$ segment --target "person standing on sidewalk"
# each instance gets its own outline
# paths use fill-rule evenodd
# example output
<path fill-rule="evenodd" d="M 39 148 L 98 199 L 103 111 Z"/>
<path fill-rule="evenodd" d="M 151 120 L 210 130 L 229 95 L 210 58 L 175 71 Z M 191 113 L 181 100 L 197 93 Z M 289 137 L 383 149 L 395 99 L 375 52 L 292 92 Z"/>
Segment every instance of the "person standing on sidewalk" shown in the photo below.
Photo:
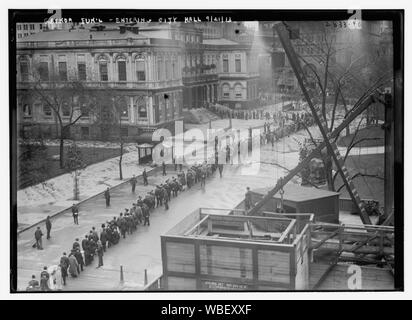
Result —
<path fill-rule="evenodd" d="M 148 184 L 148 178 L 147 173 L 145 168 L 142 174 L 143 178 L 143 182 L 144 186 L 147 186 Z"/>
<path fill-rule="evenodd" d="M 102 265 L 103 267 L 103 247 L 101 242 L 100 239 L 97 243 L 97 246 L 96 253 L 98 256 L 98 264 L 97 268 L 101 267 Z"/>
<path fill-rule="evenodd" d="M 50 216 L 47 216 L 46 221 L 45 221 L 47 233 L 47 237 L 46 237 L 48 241 L 50 238 L 50 233 L 52 226 L 50 219 Z"/>
<path fill-rule="evenodd" d="M 63 252 L 63 256 L 60 259 L 61 273 L 62 275 L 63 285 L 66 285 L 66 279 L 68 275 L 68 270 L 70 263 L 69 259 L 66 254 L 66 252 Z"/>
<path fill-rule="evenodd" d="M 79 213 L 78 208 L 76 204 L 73 204 L 72 208 L 71 208 L 74 221 L 74 224 L 78 224 L 76 225 L 80 224 L 78 222 L 78 217 Z"/>
<path fill-rule="evenodd" d="M 132 188 L 132 193 L 135 193 L 135 191 L 137 180 L 135 175 L 133 175 L 133 176 L 130 180 L 130 181 Z"/>
<path fill-rule="evenodd" d="M 164 161 L 163 160 L 162 165 L 163 176 L 166 176 L 167 175 L 166 170 L 166 165 Z"/>
<path fill-rule="evenodd" d="M 44 266 L 43 270 L 40 275 L 40 290 L 43 291 L 50 291 L 50 289 L 48 283 L 50 276 L 50 275 L 47 270 L 48 269 L 47 266 Z"/>
<path fill-rule="evenodd" d="M 110 207 L 110 193 L 109 188 L 108 186 L 105 192 L 104 191 L 104 195 L 106 202 L 106 208 L 109 207 Z"/>
<path fill-rule="evenodd" d="M 43 250 L 42 243 L 42 238 L 43 234 L 39 226 L 38 225 L 37 229 L 34 234 L 36 242 L 34 246 L 32 247 L 37 247 L 38 250 Z"/>

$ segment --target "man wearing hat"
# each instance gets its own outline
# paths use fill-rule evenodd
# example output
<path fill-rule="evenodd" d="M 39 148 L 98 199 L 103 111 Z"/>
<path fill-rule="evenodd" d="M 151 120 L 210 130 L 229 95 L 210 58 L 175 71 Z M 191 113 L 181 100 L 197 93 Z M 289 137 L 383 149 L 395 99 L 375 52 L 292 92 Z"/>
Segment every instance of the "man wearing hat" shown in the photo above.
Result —
<path fill-rule="evenodd" d="M 133 176 L 130 180 L 130 182 L 132 186 L 132 193 L 135 193 L 135 189 L 137 181 L 136 177 L 134 174 Z"/>

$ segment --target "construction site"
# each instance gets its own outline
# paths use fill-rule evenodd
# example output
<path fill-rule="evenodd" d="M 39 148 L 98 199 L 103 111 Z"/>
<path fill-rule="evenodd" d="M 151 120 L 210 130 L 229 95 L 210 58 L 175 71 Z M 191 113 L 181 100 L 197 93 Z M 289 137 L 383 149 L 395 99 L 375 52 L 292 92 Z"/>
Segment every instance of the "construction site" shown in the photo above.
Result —
<path fill-rule="evenodd" d="M 235 290 L 268 291 L 297 290 L 395 290 L 395 219 L 400 209 L 394 204 L 394 167 L 395 107 L 400 107 L 399 100 L 393 99 L 391 90 L 384 92 L 378 88 L 368 91 L 347 113 L 341 123 L 334 130 L 329 129 L 321 110 L 322 103 L 316 98 L 316 93 L 302 66 L 291 40 L 298 37 L 286 22 L 274 23 L 273 31 L 282 46 L 299 85 L 305 101 L 321 134 L 321 138 L 296 167 L 277 180 L 273 187 L 250 190 L 250 200 L 243 201 L 231 209 L 201 208 L 190 214 L 168 232 L 161 236 L 162 263 L 163 275 L 147 285 L 146 290 L 205 290 L 209 291 L 218 290 L 230 291 Z M 384 205 L 376 210 L 376 217 L 372 217 L 371 206 L 375 200 L 361 198 L 345 165 L 346 157 L 342 156 L 336 144 L 337 138 L 358 117 L 368 111 L 371 106 L 380 105 L 384 111 L 380 116 L 383 124 L 385 145 L 384 154 Z M 321 152 L 328 154 L 349 198 L 344 198 L 341 193 L 311 187 L 288 184 L 298 174 Z M 340 222 L 344 213 L 359 215 L 363 224 L 347 224 Z"/>

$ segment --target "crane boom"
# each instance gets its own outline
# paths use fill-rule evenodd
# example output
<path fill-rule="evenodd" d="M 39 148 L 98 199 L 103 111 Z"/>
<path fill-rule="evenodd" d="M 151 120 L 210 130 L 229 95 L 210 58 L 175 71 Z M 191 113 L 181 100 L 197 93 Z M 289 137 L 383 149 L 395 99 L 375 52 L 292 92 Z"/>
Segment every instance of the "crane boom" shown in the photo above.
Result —
<path fill-rule="evenodd" d="M 361 219 L 364 224 L 371 224 L 371 221 L 366 211 L 347 169 L 344 165 L 344 161 L 334 141 L 331 141 L 332 135 L 329 131 L 325 122 L 320 112 L 319 108 L 316 108 L 312 101 L 311 95 L 307 89 L 309 86 L 306 78 L 300 65 L 296 54 L 290 41 L 288 33 L 283 23 L 279 23 L 274 26 L 277 33 L 294 72 L 303 93 L 308 103 L 315 121 L 318 126 L 324 140 L 317 148 L 294 169 L 289 172 L 284 178 L 279 180 L 276 185 L 248 214 L 254 214 L 262 207 L 264 202 L 272 197 L 294 176 L 313 158 L 317 151 L 321 150 L 326 146 L 329 152 L 332 157 L 353 202 L 360 213 Z M 351 113 L 333 133 L 339 134 L 342 129 L 352 121 L 356 117 L 354 112 Z M 366 109 L 370 102 L 371 97 L 361 104 L 362 108 L 358 107 L 356 113 L 360 114 L 359 110 Z M 337 129 L 340 129 L 339 133 Z"/>
<path fill-rule="evenodd" d="M 307 166 L 312 159 L 323 149 L 326 147 L 326 142 L 324 141 L 319 144 L 308 154 L 306 158 L 301 161 L 295 168 L 289 171 L 289 173 L 280 180 L 278 182 L 275 187 L 268 192 L 260 201 L 256 203 L 252 209 L 247 213 L 250 215 L 255 215 L 262 206 L 278 192 L 285 185 L 306 166 Z M 380 98 L 376 95 L 370 95 L 361 103 L 349 113 L 339 126 L 334 129 L 330 135 L 329 140 L 333 140 L 357 117 L 365 110 L 367 109 L 369 105 L 377 101 L 380 101 Z"/>

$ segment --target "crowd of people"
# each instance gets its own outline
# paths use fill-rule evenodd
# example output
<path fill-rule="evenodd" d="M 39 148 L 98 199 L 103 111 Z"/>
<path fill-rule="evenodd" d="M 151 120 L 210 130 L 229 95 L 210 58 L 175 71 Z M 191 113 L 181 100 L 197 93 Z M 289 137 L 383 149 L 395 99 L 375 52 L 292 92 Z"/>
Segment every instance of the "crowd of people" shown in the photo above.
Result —
<path fill-rule="evenodd" d="M 140 194 L 130 208 L 126 208 L 111 220 L 102 223 L 98 233 L 94 225 L 81 241 L 76 238 L 68 254 L 64 251 L 58 265 L 45 266 L 41 272 L 39 282 L 33 274 L 26 291 L 61 291 L 66 284 L 69 277 L 78 279 L 85 267 L 92 265 L 96 257 L 98 261 L 96 269 L 102 267 L 104 254 L 110 247 L 114 246 L 137 230 L 138 226 L 150 226 L 150 213 L 155 209 L 163 206 L 168 211 L 170 201 L 187 188 L 191 188 L 199 182 L 204 189 L 207 177 L 211 176 L 219 166 L 205 163 L 201 165 L 196 164 L 188 168 L 185 173 L 181 166 L 176 176 L 166 180 L 147 193 L 143 199 Z M 41 228 L 37 227 L 35 234 L 36 243 L 32 246 L 43 250 Z M 74 204 L 72 208 L 74 223 L 78 224 L 79 207 Z M 51 224 L 50 217 L 46 218 L 47 237 L 50 239 Z M 134 175 L 130 180 L 133 194 L 135 192 L 137 178 Z M 104 194 L 106 205 L 110 207 L 110 196 L 107 189 Z M 148 185 L 148 179 L 146 171 L 143 178 L 144 185 Z M 218 168 L 221 175 L 222 169 Z M 163 173 L 166 170 L 164 166 Z"/>

